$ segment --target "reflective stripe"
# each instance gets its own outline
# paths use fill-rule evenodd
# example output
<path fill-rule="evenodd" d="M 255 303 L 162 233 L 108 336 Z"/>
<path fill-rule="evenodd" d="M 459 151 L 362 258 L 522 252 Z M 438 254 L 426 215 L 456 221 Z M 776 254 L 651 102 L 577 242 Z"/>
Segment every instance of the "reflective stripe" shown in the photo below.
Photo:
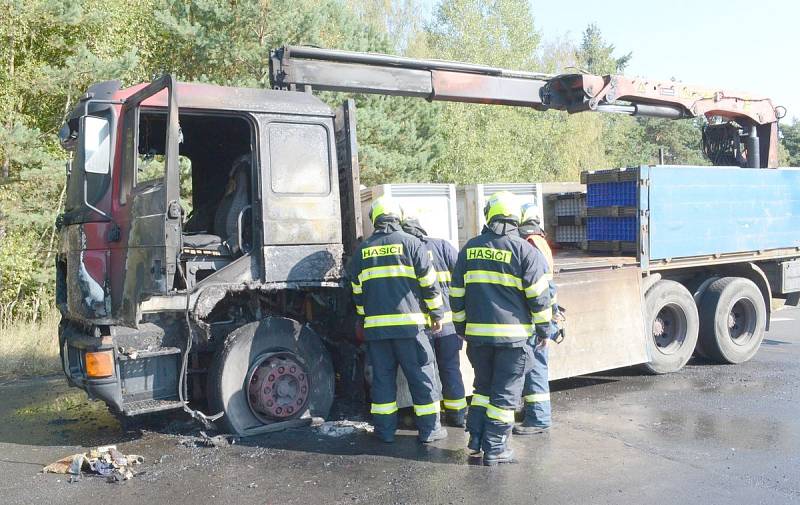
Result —
<path fill-rule="evenodd" d="M 518 337 L 525 338 L 530 337 L 533 331 L 533 325 L 529 324 L 491 324 L 467 323 L 465 334 L 473 336 L 502 337 Z"/>
<path fill-rule="evenodd" d="M 361 305 L 357 305 L 355 306 L 356 310 L 356 313 L 359 315 L 365 315 L 364 307 Z"/>
<path fill-rule="evenodd" d="M 455 322 L 464 322 L 466 319 L 466 314 L 464 310 L 460 311 L 454 312 L 452 314 L 452 320 Z"/>
<path fill-rule="evenodd" d="M 552 319 L 552 307 L 548 307 L 542 311 L 536 312 L 531 314 L 535 324 L 546 323 L 550 322 Z"/>
<path fill-rule="evenodd" d="M 352 283 L 351 281 L 351 285 L 353 294 L 362 294 L 363 291 L 361 286 L 360 284 Z"/>
<path fill-rule="evenodd" d="M 437 271 L 437 280 L 440 282 L 450 282 L 451 280 L 451 273 L 448 271 Z"/>
<path fill-rule="evenodd" d="M 433 298 L 429 299 L 423 299 L 428 309 L 431 310 L 441 307 L 443 304 L 443 299 L 440 293 Z"/>
<path fill-rule="evenodd" d="M 391 314 L 371 316 L 365 317 L 364 328 L 406 325 L 411 325 L 415 324 L 420 325 L 425 325 L 427 321 L 425 314 L 419 313 L 406 313 L 402 314 Z"/>
<path fill-rule="evenodd" d="M 437 414 L 440 410 L 438 401 L 429 404 L 419 405 L 413 405 L 416 416 L 420 416 L 424 415 Z"/>
<path fill-rule="evenodd" d="M 546 291 L 549 287 L 549 283 L 552 278 L 551 274 L 543 274 L 534 284 L 525 289 L 525 294 L 527 298 L 535 298 L 539 296 Z"/>
<path fill-rule="evenodd" d="M 373 403 L 371 405 L 371 414 L 391 414 L 397 412 L 398 408 L 396 401 L 381 404 Z"/>
<path fill-rule="evenodd" d="M 360 282 L 362 283 L 367 280 L 378 278 L 395 277 L 404 277 L 415 278 L 415 272 L 413 267 L 404 265 L 391 265 L 387 266 L 371 267 L 363 270 L 358 277 Z"/>
<path fill-rule="evenodd" d="M 504 423 L 510 424 L 514 423 L 514 411 L 499 408 L 493 405 L 489 404 L 486 408 L 486 413 L 487 417 L 497 420 Z"/>
<path fill-rule="evenodd" d="M 465 398 L 461 398 L 456 400 L 448 399 L 444 399 L 443 402 L 445 409 L 455 410 L 459 410 L 463 409 L 467 407 L 467 403 Z"/>
<path fill-rule="evenodd" d="M 453 321 L 453 313 L 450 311 L 445 311 L 443 317 L 439 321 L 443 324 L 448 323 L 452 323 Z"/>
<path fill-rule="evenodd" d="M 465 294 L 465 288 L 461 287 L 452 287 L 451 285 L 450 290 L 450 297 L 463 297 Z"/>
<path fill-rule="evenodd" d="M 420 287 L 428 287 L 432 285 L 436 282 L 437 278 L 436 271 L 430 268 L 426 274 L 422 277 L 418 278 Z"/>
<path fill-rule="evenodd" d="M 478 393 L 473 393 L 472 397 L 471 406 L 474 407 L 485 407 L 489 405 L 489 397 L 484 395 L 476 394 Z"/>
<path fill-rule="evenodd" d="M 465 285 L 472 283 L 484 283 L 497 284 L 509 287 L 513 287 L 522 290 L 522 281 L 520 278 L 513 275 L 499 272 L 483 270 L 473 270 L 465 273 L 464 281 Z"/>
<path fill-rule="evenodd" d="M 550 393 L 532 393 L 534 394 L 525 395 L 524 398 L 525 402 L 529 403 L 546 402 L 550 401 Z"/>

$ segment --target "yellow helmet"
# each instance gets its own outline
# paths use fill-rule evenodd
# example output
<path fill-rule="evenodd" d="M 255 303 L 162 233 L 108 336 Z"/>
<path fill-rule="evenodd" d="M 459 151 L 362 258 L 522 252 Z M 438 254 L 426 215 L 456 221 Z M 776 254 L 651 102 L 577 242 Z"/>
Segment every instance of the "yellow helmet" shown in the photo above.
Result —
<path fill-rule="evenodd" d="M 542 223 L 541 222 L 541 218 L 538 206 L 532 202 L 527 203 L 523 204 L 520 210 L 520 223 L 526 223 L 530 222 L 538 224 Z"/>
<path fill-rule="evenodd" d="M 502 191 L 492 194 L 488 199 L 484 211 L 485 218 L 487 223 L 491 222 L 493 218 L 500 216 L 510 218 L 515 220 L 519 220 L 519 208 L 515 204 L 515 198 L 513 194 L 507 191 Z"/>
<path fill-rule="evenodd" d="M 380 196 L 373 201 L 370 208 L 369 217 L 373 225 L 379 217 L 384 215 L 396 217 L 398 219 L 402 219 L 402 210 L 399 204 L 397 204 L 390 196 Z"/>

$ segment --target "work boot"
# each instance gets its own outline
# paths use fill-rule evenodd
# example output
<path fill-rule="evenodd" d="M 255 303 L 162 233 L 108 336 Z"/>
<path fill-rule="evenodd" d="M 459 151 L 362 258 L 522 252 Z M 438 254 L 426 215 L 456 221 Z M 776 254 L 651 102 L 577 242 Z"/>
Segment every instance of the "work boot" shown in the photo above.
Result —
<path fill-rule="evenodd" d="M 513 450 L 506 448 L 501 452 L 495 453 L 484 453 L 483 458 L 483 465 L 488 466 L 496 466 L 497 464 L 510 463 L 514 462 L 513 457 Z"/>
<path fill-rule="evenodd" d="M 526 403 L 524 411 L 524 418 L 521 424 L 514 426 L 513 431 L 514 434 L 523 436 L 547 433 L 550 427 L 550 422 L 549 401 L 547 405 L 532 403 Z"/>
<path fill-rule="evenodd" d="M 481 437 L 471 434 L 467 446 L 470 457 L 480 457 L 482 453 L 481 445 L 482 443 Z"/>
<path fill-rule="evenodd" d="M 465 409 L 461 409 L 459 410 L 445 410 L 444 414 L 445 422 L 448 426 L 464 428 L 465 424 Z"/>
<path fill-rule="evenodd" d="M 375 430 L 374 435 L 378 440 L 379 440 L 384 443 L 394 443 L 395 439 L 395 437 L 394 433 L 383 433 L 376 431 Z"/>
<path fill-rule="evenodd" d="M 541 426 L 527 426 L 524 422 L 520 424 L 513 427 L 513 434 L 523 436 L 541 434 L 548 433 L 550 428 L 549 426 L 539 427 Z"/>
<path fill-rule="evenodd" d="M 421 443 L 431 443 L 445 438 L 449 435 L 447 431 L 440 423 L 438 415 L 430 415 L 426 416 L 422 416 L 422 419 L 429 417 L 435 422 L 432 427 L 425 426 L 430 423 L 427 419 L 423 422 L 420 422 L 420 418 L 418 418 L 417 422 L 419 429 L 419 433 L 418 438 Z"/>

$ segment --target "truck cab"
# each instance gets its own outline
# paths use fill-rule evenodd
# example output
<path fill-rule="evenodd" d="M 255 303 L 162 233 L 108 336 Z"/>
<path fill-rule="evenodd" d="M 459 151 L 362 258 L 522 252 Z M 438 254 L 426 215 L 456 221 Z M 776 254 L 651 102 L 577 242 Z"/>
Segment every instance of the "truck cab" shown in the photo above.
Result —
<path fill-rule="evenodd" d="M 238 432 L 251 425 L 267 424 L 302 414 L 327 413 L 333 394 L 332 361 L 317 332 L 342 326 L 324 324 L 330 318 L 341 318 L 347 304 L 341 288 L 345 248 L 355 247 L 357 214 L 353 188 L 358 186 L 355 144 L 351 101 L 336 112 L 311 94 L 178 83 L 168 75 L 152 83 L 123 89 L 114 81 L 92 85 L 59 133 L 64 148 L 74 153 L 67 172 L 67 205 L 59 220 L 62 248 L 57 258 L 57 302 L 62 315 L 60 342 L 64 371 L 71 383 L 108 404 L 114 412 L 131 415 L 186 406 L 190 400 L 206 401 L 223 411 L 234 391 L 216 391 L 208 373 L 233 329 L 252 323 L 249 340 L 265 326 L 280 327 L 283 335 L 273 336 L 262 354 L 248 359 L 247 381 L 253 384 L 246 402 L 253 416 L 229 427 Z M 283 394 L 264 395 L 259 375 L 268 370 L 276 377 L 271 391 L 281 385 Z M 337 143 L 345 155 L 337 160 Z"/>

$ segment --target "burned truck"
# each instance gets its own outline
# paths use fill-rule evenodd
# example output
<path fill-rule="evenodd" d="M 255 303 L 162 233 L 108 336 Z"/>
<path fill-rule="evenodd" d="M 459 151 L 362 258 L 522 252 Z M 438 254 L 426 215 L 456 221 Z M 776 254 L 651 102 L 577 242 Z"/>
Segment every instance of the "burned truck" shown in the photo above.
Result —
<path fill-rule="evenodd" d="M 551 380 L 641 363 L 650 373 L 671 373 L 683 367 L 695 351 L 727 364 L 748 361 L 757 351 L 768 325 L 773 296 L 799 302 L 796 190 L 800 170 L 777 168 L 778 109 L 767 98 L 621 76 L 547 75 L 461 63 L 289 46 L 271 53 L 271 89 L 248 89 L 176 82 L 172 76 L 124 89 L 115 80 L 96 84 L 82 97 L 59 134 L 63 147 L 71 152 L 65 209 L 59 220 L 62 248 L 57 257 L 57 303 L 63 317 L 58 333 L 63 367 L 69 382 L 125 417 L 182 408 L 204 423 L 215 421 L 226 431 L 249 435 L 329 414 L 336 390 L 358 396 L 364 389 L 364 366 L 359 361 L 345 265 L 361 234 L 361 202 L 354 102 L 347 99 L 336 111 L 313 95 L 313 91 L 379 94 L 572 112 L 598 111 L 675 119 L 705 116 L 710 122 L 703 132 L 703 149 L 716 167 L 641 166 L 629 171 L 589 175 L 604 183 L 625 175 L 635 189 L 631 212 L 635 238 L 627 255 L 557 254 L 554 272 L 561 305 L 570 309 L 569 338 L 552 350 Z M 743 205 L 735 192 L 740 187 L 761 188 Z M 706 182 L 699 191 L 685 189 L 699 176 Z"/>
<path fill-rule="evenodd" d="M 310 94 L 177 83 L 169 75 L 150 84 L 121 89 L 119 82 L 104 82 L 90 87 L 60 133 L 63 146 L 75 152 L 68 171 L 68 197 L 64 214 L 59 219 L 63 246 L 57 260 L 57 304 L 63 315 L 59 333 L 63 367 L 68 380 L 125 417 L 206 403 L 205 412 L 224 413 L 219 421 L 228 431 L 245 433 L 250 429 L 303 416 L 327 415 L 335 393 L 332 357 L 324 342 L 351 339 L 353 325 L 347 292 L 341 289 L 344 251 L 354 245 L 361 214 L 354 197 L 359 186 L 351 101 L 335 111 Z"/>

